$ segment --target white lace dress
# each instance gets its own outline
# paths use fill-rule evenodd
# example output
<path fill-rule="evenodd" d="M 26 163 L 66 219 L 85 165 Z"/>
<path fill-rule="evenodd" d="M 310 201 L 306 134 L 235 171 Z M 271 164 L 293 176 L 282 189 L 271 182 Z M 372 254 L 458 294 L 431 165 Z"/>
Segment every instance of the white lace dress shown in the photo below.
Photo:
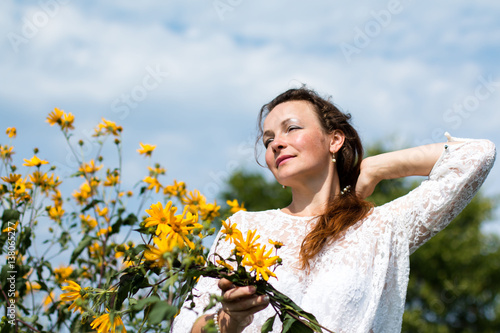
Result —
<path fill-rule="evenodd" d="M 320 324 L 335 332 L 400 332 L 409 275 L 409 256 L 420 246 L 441 230 L 470 202 L 492 167 L 495 157 L 495 148 L 492 142 L 486 140 L 448 139 L 466 142 L 460 144 L 445 146 L 442 154 L 427 180 L 408 194 L 384 205 L 374 208 L 373 213 L 349 228 L 343 236 L 322 250 L 311 263 L 312 270 L 310 274 L 297 269 L 298 255 L 302 240 L 314 222 L 314 218 L 292 216 L 277 210 L 258 212 L 239 212 L 230 218 L 245 235 L 248 229 L 256 229 L 263 243 L 269 239 L 282 241 L 285 245 L 278 253 L 285 263 L 276 270 L 278 280 L 270 278 L 272 285 L 287 295 L 305 310 L 315 315 Z M 201 315 L 210 293 L 220 293 L 215 279 L 201 278 L 195 289 L 195 294 L 200 295 L 193 310 L 183 309 L 175 320 L 173 333 L 189 333 L 194 322 Z M 245 329 L 246 333 L 258 333 L 267 318 L 275 314 L 270 306 L 255 315 L 253 323 Z M 216 252 L 226 256 L 230 250 L 228 242 L 221 241 Z M 281 332 L 281 322 L 276 319 L 272 332 Z"/>

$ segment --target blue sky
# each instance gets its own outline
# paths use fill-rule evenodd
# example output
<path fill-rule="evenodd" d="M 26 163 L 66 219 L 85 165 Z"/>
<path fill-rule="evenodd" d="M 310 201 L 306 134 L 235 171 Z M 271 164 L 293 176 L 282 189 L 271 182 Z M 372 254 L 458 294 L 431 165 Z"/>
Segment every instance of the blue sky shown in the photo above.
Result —
<path fill-rule="evenodd" d="M 256 115 L 261 106 L 280 92 L 303 83 L 332 98 L 344 111 L 350 112 L 366 146 L 377 141 L 390 141 L 394 146 L 405 147 L 444 140 L 444 130 L 457 137 L 488 138 L 500 146 L 500 69 L 498 62 L 500 51 L 500 2 L 491 0 L 469 1 L 297 1 L 226 0 L 214 1 L 83 1 L 59 0 L 23 1 L 4 0 L 0 4 L 0 74 L 0 128 L 16 126 L 19 137 L 14 141 L 17 159 L 31 158 L 34 145 L 40 149 L 39 156 L 64 168 L 71 163 L 61 134 L 44 122 L 47 115 L 55 106 L 75 115 L 75 137 L 86 138 L 103 116 L 124 126 L 124 177 L 130 187 L 146 174 L 146 161 L 136 153 L 140 141 L 157 145 L 153 160 L 162 163 L 167 169 L 166 184 L 176 178 L 187 182 L 189 189 L 199 189 L 210 197 L 216 194 L 231 171 L 238 167 L 257 169 L 253 156 Z M 484 187 L 487 194 L 499 194 L 500 168 L 495 166 Z"/>

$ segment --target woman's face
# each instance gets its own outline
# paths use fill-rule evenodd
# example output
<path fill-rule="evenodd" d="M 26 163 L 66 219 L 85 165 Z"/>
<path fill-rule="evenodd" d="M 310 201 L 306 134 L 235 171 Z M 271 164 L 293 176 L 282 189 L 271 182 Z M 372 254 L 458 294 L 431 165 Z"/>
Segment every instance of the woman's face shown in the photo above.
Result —
<path fill-rule="evenodd" d="M 263 123 L 263 141 L 266 148 L 265 160 L 269 168 L 279 183 L 288 186 L 292 186 L 298 182 L 302 184 L 324 178 L 333 168 L 332 153 L 337 151 L 332 145 L 333 136 L 324 132 L 311 103 L 304 101 L 290 101 L 278 105 L 268 114 Z"/>

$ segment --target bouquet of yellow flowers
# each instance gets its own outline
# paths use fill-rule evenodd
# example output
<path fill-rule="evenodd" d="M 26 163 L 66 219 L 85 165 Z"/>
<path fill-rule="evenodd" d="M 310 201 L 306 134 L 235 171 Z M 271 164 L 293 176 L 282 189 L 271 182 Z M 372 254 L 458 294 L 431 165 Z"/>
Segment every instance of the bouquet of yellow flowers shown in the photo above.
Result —
<path fill-rule="evenodd" d="M 260 236 L 256 234 L 256 230 L 248 230 L 246 237 L 228 220 L 222 222 L 222 228 L 223 239 L 234 244 L 232 255 L 228 258 L 223 258 L 215 252 L 215 256 L 219 258 L 215 260 L 216 264 L 210 263 L 197 271 L 200 275 L 218 278 L 226 278 L 236 285 L 241 286 L 252 285 L 257 287 L 256 294 L 269 296 L 271 306 L 275 309 L 276 314 L 268 319 L 262 328 L 261 333 L 271 332 L 277 315 L 282 323 L 282 333 L 291 332 L 323 332 L 322 328 L 327 332 L 332 332 L 321 326 L 313 315 L 303 310 L 285 295 L 274 288 L 268 281 L 270 277 L 277 277 L 273 270 L 282 262 L 278 255 L 272 255 L 273 248 L 267 249 L 265 245 L 258 243 Z M 270 245 L 272 245 L 276 251 L 284 245 L 280 241 L 269 240 Z"/>

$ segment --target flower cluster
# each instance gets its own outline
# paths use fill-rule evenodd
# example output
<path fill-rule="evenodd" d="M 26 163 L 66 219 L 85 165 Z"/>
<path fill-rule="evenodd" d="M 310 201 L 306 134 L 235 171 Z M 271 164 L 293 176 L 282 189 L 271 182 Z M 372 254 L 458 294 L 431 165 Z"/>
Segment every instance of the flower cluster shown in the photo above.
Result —
<path fill-rule="evenodd" d="M 58 169 L 36 147 L 31 158 L 25 158 L 20 169 L 13 162 L 15 152 L 12 143 L 19 133 L 15 127 L 8 127 L 5 133 L 10 143 L 0 145 L 0 201 L 1 213 L 0 254 L 9 254 L 9 260 L 0 268 L 1 272 L 16 271 L 15 310 L 10 317 L 4 317 L 0 325 L 14 325 L 22 330 L 37 332 L 69 330 L 73 332 L 87 331 L 108 332 L 168 332 L 175 317 L 186 300 L 195 301 L 191 291 L 200 276 L 225 277 L 241 284 L 258 284 L 260 293 L 269 293 L 277 310 L 290 303 L 267 283 L 269 277 L 276 277 L 274 270 L 281 263 L 273 249 L 257 242 L 261 237 L 251 230 L 244 236 L 226 216 L 246 208 L 235 200 L 228 200 L 223 208 L 215 201 L 211 202 L 196 189 L 189 190 L 185 183 L 174 179 L 172 183 L 162 181 L 167 171 L 159 162 L 149 165 L 136 190 L 124 189 L 121 158 L 123 150 L 121 136 L 124 129 L 112 121 L 103 118 L 95 128 L 90 148 L 82 139 L 75 142 L 75 116 L 55 107 L 45 120 L 52 126 L 58 126 L 79 166 L 67 177 L 57 176 Z M 220 257 L 214 262 L 208 260 L 208 250 L 204 245 L 204 239 L 213 234 L 220 223 L 225 240 L 234 244 L 234 251 L 229 258 Z M 107 138 L 112 138 L 119 157 L 117 165 L 108 168 L 101 153 Z M 157 146 L 140 142 L 137 153 L 151 159 Z M 276 250 L 284 244 L 268 241 Z M 74 184 L 76 188 L 68 191 L 66 182 Z M 5 298 L 0 298 L 0 304 L 11 302 Z M 57 260 L 61 261 L 56 269 L 53 265 Z M 146 202 L 156 202 L 147 208 Z M 238 274 L 230 273 L 235 267 Z"/>

